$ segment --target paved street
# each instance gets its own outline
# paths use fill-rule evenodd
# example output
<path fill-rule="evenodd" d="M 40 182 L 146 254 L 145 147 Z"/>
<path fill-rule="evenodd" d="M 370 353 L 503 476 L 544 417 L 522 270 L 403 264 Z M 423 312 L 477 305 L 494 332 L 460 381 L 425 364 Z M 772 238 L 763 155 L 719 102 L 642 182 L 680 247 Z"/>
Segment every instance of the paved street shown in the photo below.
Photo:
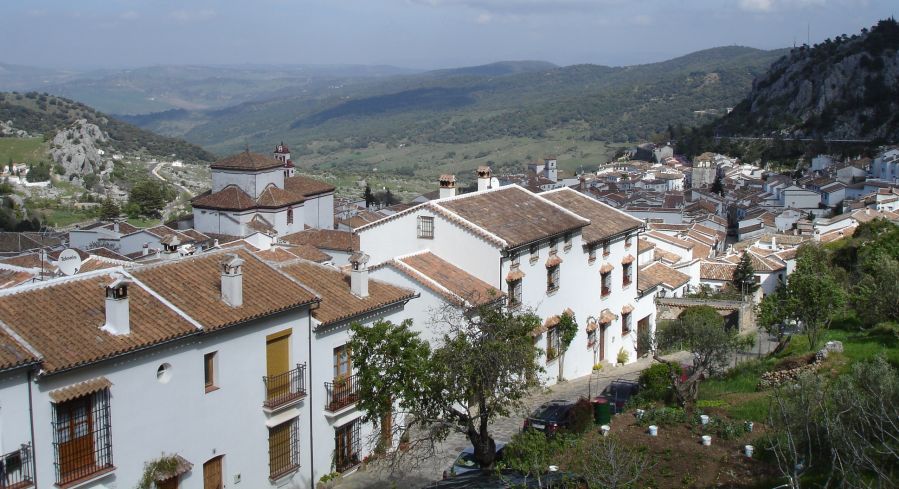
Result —
<path fill-rule="evenodd" d="M 341 489 L 382 488 L 420 488 L 426 486 L 428 482 L 440 479 L 443 471 L 447 469 L 460 451 L 469 445 L 468 441 L 460 434 L 453 434 L 441 444 L 438 454 L 421 467 L 408 467 L 390 472 L 374 465 L 365 468 L 343 478 L 336 486 Z M 644 358 L 630 365 L 619 367 L 607 367 L 590 375 L 556 384 L 530 396 L 526 403 L 529 411 L 547 401 L 555 399 L 576 400 L 581 397 L 596 396 L 612 381 L 619 378 L 635 380 L 641 371 L 650 365 L 650 359 Z M 492 427 L 492 432 L 497 441 L 507 442 L 520 430 L 525 413 L 521 413 L 497 420 Z M 685 362 L 690 361 L 690 354 L 683 352 L 665 357 Z"/>

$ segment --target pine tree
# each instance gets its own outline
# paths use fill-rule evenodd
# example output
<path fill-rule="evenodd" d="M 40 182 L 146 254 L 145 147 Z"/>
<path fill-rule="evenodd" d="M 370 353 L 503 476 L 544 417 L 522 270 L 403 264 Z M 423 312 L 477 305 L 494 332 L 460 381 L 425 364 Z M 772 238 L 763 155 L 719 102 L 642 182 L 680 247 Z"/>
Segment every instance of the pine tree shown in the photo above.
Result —
<path fill-rule="evenodd" d="M 366 208 L 369 208 L 376 200 L 372 192 L 370 185 L 367 182 L 364 191 L 363 195 L 365 202 Z"/>
<path fill-rule="evenodd" d="M 755 271 L 748 252 L 744 251 L 738 264 L 733 273 L 732 282 L 733 287 L 738 290 L 747 295 L 753 294 L 759 287 L 755 279 Z"/>
<path fill-rule="evenodd" d="M 108 196 L 103 202 L 100 208 L 100 215 L 101 219 L 113 219 L 118 218 L 121 213 L 121 210 L 117 204 Z"/>

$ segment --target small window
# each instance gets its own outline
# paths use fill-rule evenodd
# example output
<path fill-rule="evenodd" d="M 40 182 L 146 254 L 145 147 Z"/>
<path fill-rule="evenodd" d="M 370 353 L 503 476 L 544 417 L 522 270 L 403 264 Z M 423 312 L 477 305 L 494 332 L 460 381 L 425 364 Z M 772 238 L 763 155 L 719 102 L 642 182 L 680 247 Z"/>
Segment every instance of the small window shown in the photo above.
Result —
<path fill-rule="evenodd" d="M 560 265 L 555 265 L 547 269 L 547 292 L 554 292 L 559 289 L 560 281 Z"/>
<path fill-rule="evenodd" d="M 603 248 L 603 256 L 608 256 L 611 252 L 611 244 L 609 240 L 605 240 L 602 244 Z"/>
<path fill-rule="evenodd" d="M 602 285 L 601 289 L 601 297 L 605 297 L 611 294 L 611 272 L 601 273 L 601 281 Z"/>
<path fill-rule="evenodd" d="M 434 235 L 434 218 L 429 216 L 418 216 L 418 238 L 427 239 L 433 239 Z"/>
<path fill-rule="evenodd" d="M 515 251 L 511 252 L 511 264 L 514 268 L 514 266 L 518 266 L 520 263 L 519 257 L 519 253 L 518 251 Z"/>
<path fill-rule="evenodd" d="M 632 274 L 632 264 L 628 263 L 623 265 L 622 268 L 623 277 L 622 282 L 623 287 L 629 286 L 632 280 L 631 278 Z"/>
<path fill-rule="evenodd" d="M 572 234 L 567 232 L 564 236 L 564 250 L 567 251 L 572 248 Z"/>
<path fill-rule="evenodd" d="M 204 370 L 205 388 L 207 393 L 218 389 L 217 382 L 217 376 L 216 372 L 217 364 L 217 352 L 211 352 L 204 355 Z"/>
<path fill-rule="evenodd" d="M 352 375 L 352 358 L 349 346 L 346 344 L 333 349 L 334 377 L 336 379 L 346 378 Z"/>
<path fill-rule="evenodd" d="M 551 252 L 555 252 L 557 249 L 557 238 L 551 238 L 549 242 L 549 247 Z"/>
<path fill-rule="evenodd" d="M 560 349 L 561 345 L 559 332 L 555 326 L 547 330 L 546 337 L 547 342 L 546 355 L 547 362 L 560 356 Z"/>
<path fill-rule="evenodd" d="M 168 383 L 171 379 L 172 373 L 172 366 L 168 363 L 163 363 L 158 367 L 156 375 L 159 382 L 164 384 Z"/>
<path fill-rule="evenodd" d="M 591 244 L 588 248 L 588 260 L 592 262 L 596 260 L 596 246 Z"/>
<path fill-rule="evenodd" d="M 274 480 L 282 477 L 298 469 L 300 465 L 299 452 L 298 417 L 269 429 L 269 451 L 270 479 Z"/>
<path fill-rule="evenodd" d="M 530 260 L 533 262 L 537 260 L 539 256 L 539 248 L 538 244 L 531 244 L 530 247 Z"/>
<path fill-rule="evenodd" d="M 622 336 L 629 334 L 631 330 L 631 313 L 622 313 Z"/>
<path fill-rule="evenodd" d="M 625 245 L 626 247 L 630 247 L 632 244 L 632 236 L 629 234 L 628 233 L 625 237 Z"/>
<path fill-rule="evenodd" d="M 512 281 L 508 282 L 509 306 L 512 307 L 516 307 L 520 305 L 522 301 L 522 279 Z"/>
<path fill-rule="evenodd" d="M 287 209 L 287 224 L 293 224 L 294 220 L 293 209 L 292 207 Z"/>

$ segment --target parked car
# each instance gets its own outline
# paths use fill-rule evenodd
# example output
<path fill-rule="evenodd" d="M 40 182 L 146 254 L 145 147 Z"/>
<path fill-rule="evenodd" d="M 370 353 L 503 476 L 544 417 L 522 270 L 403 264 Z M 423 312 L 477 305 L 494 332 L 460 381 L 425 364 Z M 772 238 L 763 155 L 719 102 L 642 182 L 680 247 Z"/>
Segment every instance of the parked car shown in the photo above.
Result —
<path fill-rule="evenodd" d="M 480 466 L 474 457 L 474 448 L 470 446 L 461 451 L 449 469 L 444 472 L 444 479 L 476 471 L 480 471 Z M 501 442 L 496 442 L 496 461 L 498 462 L 502 460 L 505 443 Z"/>
<path fill-rule="evenodd" d="M 520 473 L 509 470 L 504 470 L 499 472 L 473 472 L 428 484 L 422 489 L 480 489 L 539 488 L 537 477 L 528 477 Z M 574 487 L 582 487 L 584 481 L 576 475 L 564 472 L 548 472 L 541 477 L 540 483 L 544 489 L 563 488 L 571 487 L 572 483 L 579 484 Z"/>
<path fill-rule="evenodd" d="M 617 414 L 623 411 L 624 406 L 630 398 L 639 393 L 640 387 L 638 382 L 621 379 L 614 381 L 602 391 L 601 396 L 609 400 L 613 414 Z"/>
<path fill-rule="evenodd" d="M 539 430 L 549 435 L 554 434 L 561 429 L 567 428 L 569 423 L 569 411 L 574 407 L 575 403 L 564 400 L 553 400 L 542 405 L 529 417 L 525 419 L 523 428 Z"/>

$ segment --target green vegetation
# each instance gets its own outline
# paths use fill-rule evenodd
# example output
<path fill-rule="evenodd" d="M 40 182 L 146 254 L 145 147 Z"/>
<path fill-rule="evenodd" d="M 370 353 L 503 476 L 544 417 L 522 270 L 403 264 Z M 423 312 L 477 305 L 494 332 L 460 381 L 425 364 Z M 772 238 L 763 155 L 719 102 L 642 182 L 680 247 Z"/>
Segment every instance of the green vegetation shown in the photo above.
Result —
<path fill-rule="evenodd" d="M 0 137 L 0 164 L 7 165 L 11 162 L 16 163 L 32 163 L 46 159 L 47 146 L 42 138 L 37 137 L 33 138 L 24 138 Z"/>

